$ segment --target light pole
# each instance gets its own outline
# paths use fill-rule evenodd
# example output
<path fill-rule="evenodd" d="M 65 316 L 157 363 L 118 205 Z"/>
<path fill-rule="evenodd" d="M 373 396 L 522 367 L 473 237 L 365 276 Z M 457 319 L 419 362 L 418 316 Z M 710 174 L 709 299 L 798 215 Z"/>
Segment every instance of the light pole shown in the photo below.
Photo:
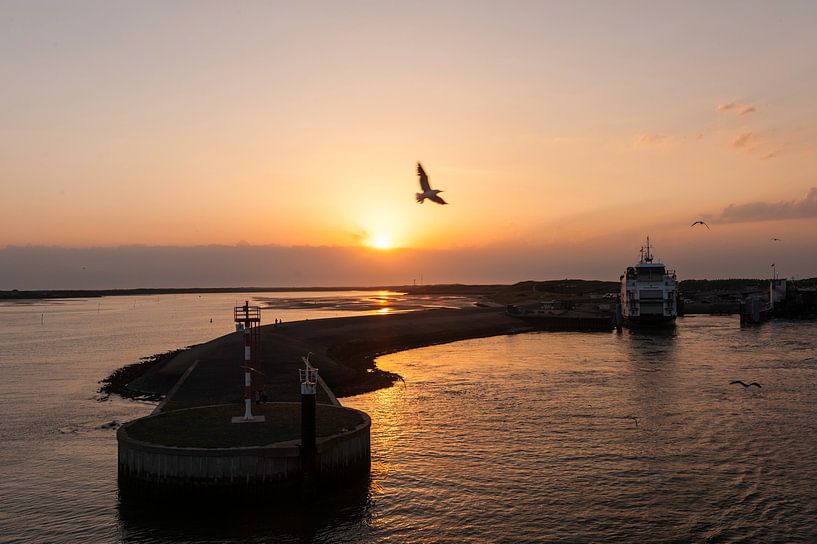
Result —
<path fill-rule="evenodd" d="M 245 393 L 244 397 L 245 411 L 243 417 L 237 416 L 232 418 L 232 423 L 257 422 L 264 422 L 265 416 L 252 416 L 252 374 L 253 347 L 258 348 L 260 344 L 260 306 L 250 306 L 247 300 L 244 305 L 234 307 L 234 319 L 239 330 L 243 327 L 244 347 L 244 385 Z"/>

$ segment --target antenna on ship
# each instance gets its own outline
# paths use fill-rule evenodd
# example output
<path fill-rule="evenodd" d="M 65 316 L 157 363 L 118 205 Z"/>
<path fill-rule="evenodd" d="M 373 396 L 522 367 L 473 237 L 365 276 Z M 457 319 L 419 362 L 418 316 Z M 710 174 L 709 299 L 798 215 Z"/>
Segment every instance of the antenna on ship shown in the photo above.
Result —
<path fill-rule="evenodd" d="M 640 250 L 641 257 L 639 262 L 646 263 L 651 263 L 653 260 L 653 256 L 651 252 L 651 247 L 650 243 L 649 236 L 647 236 L 647 241 L 646 246 L 642 246 Z"/>

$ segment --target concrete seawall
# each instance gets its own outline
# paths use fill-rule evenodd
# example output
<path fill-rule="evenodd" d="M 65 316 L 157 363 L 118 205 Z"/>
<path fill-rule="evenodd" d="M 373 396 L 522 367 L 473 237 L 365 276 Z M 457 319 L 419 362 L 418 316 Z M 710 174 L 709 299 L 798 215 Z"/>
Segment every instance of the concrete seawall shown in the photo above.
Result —
<path fill-rule="evenodd" d="M 207 448 L 170 446 L 138 440 L 129 434 L 130 429 L 146 420 L 163 416 L 158 414 L 125 424 L 118 431 L 118 467 L 120 491 L 127 496 L 152 498 L 233 496 L 237 497 L 272 496 L 301 488 L 302 478 L 299 440 L 289 440 L 260 446 Z M 362 422 L 355 428 L 317 439 L 317 484 L 321 486 L 337 483 L 368 473 L 370 466 L 370 434 L 371 420 L 365 413 L 347 408 L 327 406 L 323 409 L 354 411 L 361 416 Z M 213 407 L 201 407 L 182 411 L 189 412 Z"/>
<path fill-rule="evenodd" d="M 342 394 L 359 393 L 391 384 L 397 375 L 377 371 L 372 360 L 376 354 L 436 343 L 531 330 L 525 323 L 504 314 L 504 309 L 432 310 L 410 314 L 327 319 L 261 326 L 261 345 L 256 366 L 272 403 L 257 407 L 266 422 L 230 425 L 231 416 L 242 413 L 243 391 L 238 380 L 244 338 L 233 332 L 181 352 L 136 380 L 134 390 L 160 392 L 168 395 L 154 415 L 124 425 L 118 432 L 120 490 L 124 496 L 135 495 L 150 498 L 220 496 L 282 495 L 290 499 L 295 491 L 366 477 L 370 468 L 370 419 L 366 414 L 341 407 L 331 390 L 340 385 Z M 300 441 L 300 403 L 292 402 L 299 399 L 301 358 L 311 352 L 311 363 L 320 370 L 320 387 L 317 392 L 317 436 L 314 453 L 303 459 Z M 175 387 L 166 387 L 175 378 Z"/>

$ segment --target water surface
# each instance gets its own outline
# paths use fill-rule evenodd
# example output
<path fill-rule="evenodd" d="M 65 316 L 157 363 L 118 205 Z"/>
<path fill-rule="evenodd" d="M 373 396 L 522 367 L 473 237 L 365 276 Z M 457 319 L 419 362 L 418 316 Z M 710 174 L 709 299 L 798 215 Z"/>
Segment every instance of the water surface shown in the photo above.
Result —
<path fill-rule="evenodd" d="M 811 482 L 817 481 L 817 323 L 776 322 L 741 331 L 734 317 L 687 317 L 669 334 L 536 333 L 465 341 L 392 354 L 378 359 L 379 366 L 402 374 L 406 384 L 342 400 L 345 405 L 365 410 L 372 416 L 373 468 L 371 481 L 303 507 L 254 505 L 247 509 L 217 507 L 216 512 L 152 510 L 120 504 L 116 493 L 116 434 L 104 424 L 149 414 L 154 405 L 114 399 L 98 403 L 95 382 L 113 369 L 148 354 L 207 340 L 231 329 L 232 306 L 243 298 L 232 294 L 110 298 L 0 305 L 0 542 L 586 542 L 643 540 L 653 542 L 792 542 L 817 540 L 817 500 Z M 318 310 L 288 309 L 281 303 L 264 315 L 288 320 L 326 315 Z M 762 390 L 728 384 L 736 379 L 761 382 Z"/>

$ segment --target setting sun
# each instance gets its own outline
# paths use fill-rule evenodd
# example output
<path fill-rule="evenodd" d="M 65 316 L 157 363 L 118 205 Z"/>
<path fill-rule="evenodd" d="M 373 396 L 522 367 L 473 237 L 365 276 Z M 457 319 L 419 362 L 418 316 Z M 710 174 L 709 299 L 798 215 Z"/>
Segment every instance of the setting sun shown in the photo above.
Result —
<path fill-rule="evenodd" d="M 376 249 L 384 250 L 391 249 L 392 246 L 391 241 L 387 235 L 380 233 L 382 234 L 376 234 L 372 236 L 368 243 L 369 246 Z"/>

